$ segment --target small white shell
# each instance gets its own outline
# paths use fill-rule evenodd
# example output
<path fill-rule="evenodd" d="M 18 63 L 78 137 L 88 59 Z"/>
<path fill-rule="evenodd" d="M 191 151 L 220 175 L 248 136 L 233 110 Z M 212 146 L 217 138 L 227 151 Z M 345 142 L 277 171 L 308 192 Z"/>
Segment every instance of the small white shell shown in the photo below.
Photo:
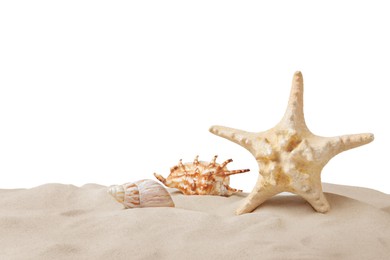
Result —
<path fill-rule="evenodd" d="M 133 183 L 129 182 L 122 185 L 113 185 L 108 188 L 108 193 L 114 197 L 117 201 L 121 203 L 127 208 L 159 207 L 175 207 L 174 203 L 168 191 L 161 185 L 157 182 L 149 179 L 145 179 Z"/>

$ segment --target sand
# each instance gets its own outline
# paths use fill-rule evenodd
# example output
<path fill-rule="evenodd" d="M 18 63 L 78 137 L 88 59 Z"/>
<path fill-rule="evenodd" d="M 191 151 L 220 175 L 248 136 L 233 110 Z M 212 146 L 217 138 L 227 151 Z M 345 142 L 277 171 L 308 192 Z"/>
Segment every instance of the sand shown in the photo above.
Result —
<path fill-rule="evenodd" d="M 106 187 L 94 184 L 88 184 L 81 187 L 58 184 L 48 184 L 30 189 L 0 190 L 0 259 L 187 259 L 390 259 L 390 196 L 370 189 L 328 184 L 323 185 L 332 208 L 327 214 L 316 213 L 303 199 L 296 196 L 283 194 L 275 197 L 265 203 L 253 213 L 237 216 L 233 213 L 246 194 L 234 195 L 228 198 L 215 196 L 185 196 L 170 189 L 177 208 L 150 208 L 126 210 L 106 193 Z"/>

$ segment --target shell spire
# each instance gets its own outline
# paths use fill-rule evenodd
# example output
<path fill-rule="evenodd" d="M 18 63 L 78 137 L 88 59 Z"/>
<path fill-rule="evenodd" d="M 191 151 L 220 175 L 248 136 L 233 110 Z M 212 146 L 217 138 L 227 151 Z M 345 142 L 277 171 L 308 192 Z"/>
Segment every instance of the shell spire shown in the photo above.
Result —
<path fill-rule="evenodd" d="M 225 168 L 227 164 L 231 163 L 232 162 L 234 161 L 231 159 L 229 159 L 225 161 L 218 167 L 221 168 Z"/>
<path fill-rule="evenodd" d="M 199 160 L 198 162 L 199 155 L 197 155 L 194 160 L 193 164 L 195 165 L 199 165 Z"/>
<path fill-rule="evenodd" d="M 179 162 L 178 167 L 179 165 L 179 168 L 185 171 L 185 167 L 182 162 L 182 159 L 180 159 Z"/>
<path fill-rule="evenodd" d="M 210 167 L 212 167 L 216 165 L 216 160 L 218 156 L 216 155 L 215 155 L 209 164 Z"/>

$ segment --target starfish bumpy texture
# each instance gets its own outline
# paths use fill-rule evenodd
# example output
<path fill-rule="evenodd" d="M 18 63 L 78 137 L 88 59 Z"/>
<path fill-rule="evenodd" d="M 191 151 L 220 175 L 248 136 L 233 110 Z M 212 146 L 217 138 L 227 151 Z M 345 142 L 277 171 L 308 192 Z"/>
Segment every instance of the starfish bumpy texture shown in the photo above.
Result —
<path fill-rule="evenodd" d="M 304 119 L 303 104 L 303 80 L 301 72 L 295 72 L 293 79 L 289 102 L 284 117 L 275 127 L 264 132 L 254 133 L 221 126 L 212 126 L 209 131 L 214 134 L 223 137 L 240 145 L 252 153 L 258 163 L 259 169 L 259 176 L 256 185 L 243 204 L 235 212 L 239 215 L 251 212 L 270 197 L 282 192 L 290 192 L 303 197 L 317 212 L 325 213 L 331 208 L 322 191 L 321 178 L 321 170 L 331 158 L 342 152 L 371 142 L 375 137 L 370 133 L 329 137 L 322 137 L 314 135 L 307 127 Z"/>

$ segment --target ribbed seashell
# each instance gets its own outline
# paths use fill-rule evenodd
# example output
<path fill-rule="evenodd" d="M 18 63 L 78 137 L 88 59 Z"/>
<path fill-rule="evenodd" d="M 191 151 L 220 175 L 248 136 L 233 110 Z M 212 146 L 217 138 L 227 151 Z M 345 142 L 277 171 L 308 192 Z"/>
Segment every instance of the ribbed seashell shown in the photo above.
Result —
<path fill-rule="evenodd" d="M 154 174 L 156 178 L 168 187 L 179 189 L 183 194 L 190 195 L 212 195 L 229 196 L 236 192 L 240 192 L 243 190 L 238 190 L 230 187 L 229 184 L 230 180 L 229 176 L 235 174 L 247 172 L 250 169 L 236 170 L 229 171 L 226 167 L 227 164 L 233 161 L 232 159 L 227 160 L 221 164 L 216 163 L 217 156 L 214 156 L 211 162 L 198 161 L 198 155 L 193 162 L 183 164 L 180 159 L 179 164 L 171 168 L 169 176 L 166 179 L 160 175 L 155 173 Z"/>
<path fill-rule="evenodd" d="M 169 193 L 162 185 L 157 182 L 153 180 L 147 179 L 143 179 L 145 180 L 140 180 L 133 183 L 132 182 L 126 183 L 122 185 L 113 185 L 108 188 L 108 193 L 113 196 L 116 200 L 125 206 L 125 208 L 132 208 L 155 207 L 175 207 L 174 203 Z"/>

